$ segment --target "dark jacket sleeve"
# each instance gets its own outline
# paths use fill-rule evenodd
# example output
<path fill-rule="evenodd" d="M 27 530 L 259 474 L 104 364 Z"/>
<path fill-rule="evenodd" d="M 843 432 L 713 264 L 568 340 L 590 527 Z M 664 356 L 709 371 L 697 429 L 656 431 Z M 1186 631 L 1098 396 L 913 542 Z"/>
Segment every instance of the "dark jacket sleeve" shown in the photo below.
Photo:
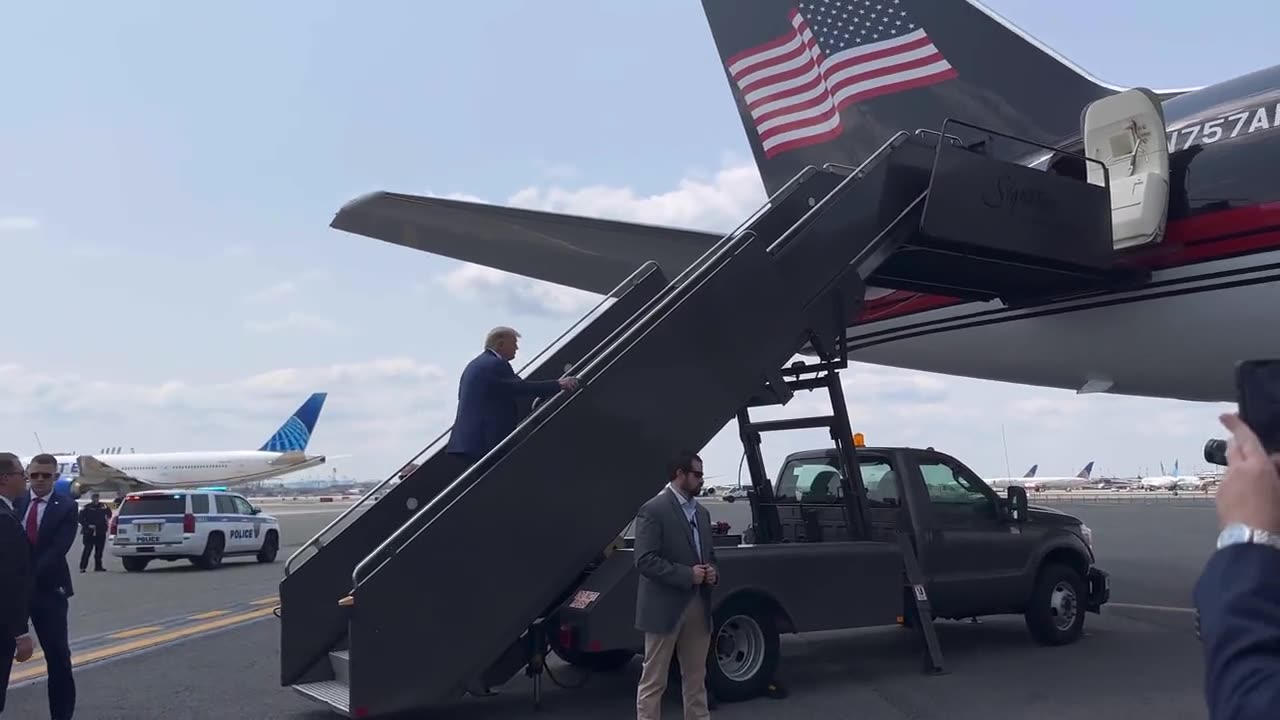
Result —
<path fill-rule="evenodd" d="M 33 579 L 30 550 L 26 539 L 16 519 L 10 515 L 0 518 L 0 621 L 10 638 L 28 633 L 29 602 L 32 591 Z M 9 512 L 0 504 L 0 514 Z"/>
<path fill-rule="evenodd" d="M 1280 718 L 1280 550 L 1257 544 L 1241 544 L 1223 548 L 1212 555 L 1197 582 L 1194 593 L 1205 657 L 1205 696 L 1211 720 L 1256 720 Z"/>
<path fill-rule="evenodd" d="M 675 563 L 662 556 L 661 552 L 663 541 L 661 518 L 656 516 L 652 503 L 646 503 L 636 516 L 634 550 L 636 568 L 642 575 L 655 581 L 680 589 L 687 589 L 693 587 L 693 571 L 691 567 Z"/>
<path fill-rule="evenodd" d="M 527 396 L 540 397 L 548 397 L 554 395 L 560 391 L 560 386 L 558 380 L 542 381 L 533 381 L 520 378 L 507 362 L 497 361 L 490 368 L 491 377 L 497 386 L 502 388 L 506 393 L 513 397 Z"/>

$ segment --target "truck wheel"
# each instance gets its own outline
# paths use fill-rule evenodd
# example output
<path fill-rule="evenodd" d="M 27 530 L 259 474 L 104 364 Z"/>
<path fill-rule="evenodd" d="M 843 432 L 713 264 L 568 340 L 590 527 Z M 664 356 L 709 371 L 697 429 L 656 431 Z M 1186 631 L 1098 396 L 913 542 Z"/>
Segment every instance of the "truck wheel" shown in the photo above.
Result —
<path fill-rule="evenodd" d="M 1039 574 L 1025 613 L 1025 620 L 1030 633 L 1037 642 L 1047 645 L 1064 645 L 1074 642 L 1082 635 L 1086 612 L 1084 603 L 1087 596 L 1085 582 L 1075 570 L 1068 566 L 1054 563 L 1043 567 Z"/>
<path fill-rule="evenodd" d="M 149 558 L 126 556 L 121 558 L 124 569 L 128 572 L 140 572 L 144 571 L 149 563 Z"/>
<path fill-rule="evenodd" d="M 761 603 L 747 599 L 732 599 L 716 611 L 709 655 L 707 680 L 709 688 L 717 699 L 727 702 L 745 700 L 763 695 L 768 689 L 778 664 L 780 651 L 779 635 L 771 608 Z"/>

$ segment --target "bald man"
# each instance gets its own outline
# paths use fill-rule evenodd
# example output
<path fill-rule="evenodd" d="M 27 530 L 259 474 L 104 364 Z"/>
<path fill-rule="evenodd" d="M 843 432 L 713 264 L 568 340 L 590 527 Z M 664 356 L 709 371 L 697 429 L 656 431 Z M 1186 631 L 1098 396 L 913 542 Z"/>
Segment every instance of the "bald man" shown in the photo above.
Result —
<path fill-rule="evenodd" d="M 546 381 L 532 381 L 521 379 L 510 365 L 517 352 L 520 333 L 509 327 L 496 327 L 486 337 L 483 351 L 466 366 L 460 378 L 457 414 L 446 451 L 468 466 L 478 461 L 511 433 L 520 421 L 517 399 L 526 397 L 545 398 L 553 396 L 562 390 L 571 391 L 578 387 L 578 380 L 574 378 Z"/>

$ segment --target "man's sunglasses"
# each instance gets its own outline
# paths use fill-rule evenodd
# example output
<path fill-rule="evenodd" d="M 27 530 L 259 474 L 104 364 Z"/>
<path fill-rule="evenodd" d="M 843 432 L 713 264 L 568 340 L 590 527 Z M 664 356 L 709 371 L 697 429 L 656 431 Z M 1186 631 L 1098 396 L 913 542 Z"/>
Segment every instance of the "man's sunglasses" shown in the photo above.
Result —
<path fill-rule="evenodd" d="M 55 473 L 45 472 L 34 472 L 29 474 L 30 479 L 50 479 L 55 477 Z"/>

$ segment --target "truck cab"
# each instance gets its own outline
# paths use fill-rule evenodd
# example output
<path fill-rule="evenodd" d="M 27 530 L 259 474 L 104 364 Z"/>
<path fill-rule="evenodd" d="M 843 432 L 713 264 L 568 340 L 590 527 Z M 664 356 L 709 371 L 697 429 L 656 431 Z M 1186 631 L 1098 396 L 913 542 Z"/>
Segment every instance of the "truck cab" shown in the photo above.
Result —
<path fill-rule="evenodd" d="M 890 542 L 899 528 L 909 528 L 936 616 L 949 619 L 1012 613 L 1025 614 L 1030 632 L 1040 641 L 1052 645 L 1074 641 L 1083 630 L 1084 610 L 1097 611 L 1109 592 L 1107 576 L 1094 566 L 1091 530 L 1079 518 L 1047 508 L 1029 508 L 1022 488 L 1011 488 L 1003 498 L 960 460 L 931 448 L 891 447 L 858 447 L 860 483 L 865 489 L 864 511 L 871 539 Z M 771 490 L 783 542 L 811 542 L 846 536 L 850 506 L 845 500 L 841 456 L 836 448 L 796 452 L 786 457 Z"/>

